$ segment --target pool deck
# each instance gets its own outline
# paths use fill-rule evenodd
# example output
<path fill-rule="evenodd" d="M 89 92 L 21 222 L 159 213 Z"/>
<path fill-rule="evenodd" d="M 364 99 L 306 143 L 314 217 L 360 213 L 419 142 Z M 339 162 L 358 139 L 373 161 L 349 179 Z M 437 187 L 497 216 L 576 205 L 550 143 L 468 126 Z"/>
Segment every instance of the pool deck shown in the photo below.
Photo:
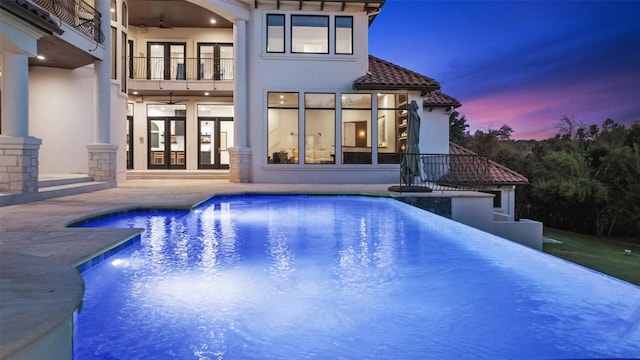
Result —
<path fill-rule="evenodd" d="M 442 196 L 442 192 L 426 193 L 400 193 L 388 191 L 389 184 L 234 184 L 224 180 L 130 180 L 119 183 L 117 188 L 10 206 L 0 207 L 0 359 L 8 358 L 63 322 L 80 306 L 84 290 L 84 283 L 74 267 L 138 234 L 136 229 L 108 229 L 66 228 L 69 223 L 96 215 L 136 208 L 188 208 L 215 195 L 258 193 L 354 194 L 385 196 Z M 474 196 L 474 193 L 456 192 L 456 196 Z"/>

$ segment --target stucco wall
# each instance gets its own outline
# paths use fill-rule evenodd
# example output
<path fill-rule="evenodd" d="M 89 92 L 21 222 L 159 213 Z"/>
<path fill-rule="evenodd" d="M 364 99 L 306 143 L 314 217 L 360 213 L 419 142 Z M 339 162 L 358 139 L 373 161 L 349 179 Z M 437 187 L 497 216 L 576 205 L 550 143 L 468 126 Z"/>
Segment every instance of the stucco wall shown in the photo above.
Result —
<path fill-rule="evenodd" d="M 451 218 L 456 221 L 484 231 L 492 233 L 493 231 L 493 196 L 489 194 L 473 193 L 469 196 L 465 196 L 462 194 L 452 198 L 451 211 Z"/>
<path fill-rule="evenodd" d="M 40 174 L 51 173 L 87 173 L 88 155 L 86 145 L 92 142 L 93 138 L 94 98 L 94 85 L 95 78 L 92 66 L 87 66 L 72 70 L 41 67 L 31 67 L 29 71 L 29 131 L 31 135 L 42 139 L 42 144 L 39 155 L 39 170 Z"/>
<path fill-rule="evenodd" d="M 420 145 L 421 153 L 432 154 L 449 154 L 449 116 L 445 108 L 433 108 L 429 112 L 429 108 L 425 107 L 422 113 L 420 139 Z"/>

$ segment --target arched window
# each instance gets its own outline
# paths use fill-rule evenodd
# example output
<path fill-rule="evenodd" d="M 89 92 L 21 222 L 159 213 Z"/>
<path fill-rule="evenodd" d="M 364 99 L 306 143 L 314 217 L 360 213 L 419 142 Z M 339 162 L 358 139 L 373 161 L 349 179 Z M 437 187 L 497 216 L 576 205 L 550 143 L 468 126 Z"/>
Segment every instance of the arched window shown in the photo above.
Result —
<path fill-rule="evenodd" d="M 110 13 L 110 17 L 111 21 L 117 22 L 117 7 L 116 0 L 111 0 Z"/>
<path fill-rule="evenodd" d="M 126 28 L 128 25 L 128 17 L 127 6 L 125 2 L 122 3 L 121 21 L 122 25 Z"/>

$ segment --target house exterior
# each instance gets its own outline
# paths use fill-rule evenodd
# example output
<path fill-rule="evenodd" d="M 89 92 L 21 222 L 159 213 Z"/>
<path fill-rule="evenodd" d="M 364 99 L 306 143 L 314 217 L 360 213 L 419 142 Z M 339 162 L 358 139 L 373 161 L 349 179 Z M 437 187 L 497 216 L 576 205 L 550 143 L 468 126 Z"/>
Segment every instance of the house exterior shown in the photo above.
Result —
<path fill-rule="evenodd" d="M 317 0 L 221 0 L 165 1 L 148 10 L 142 0 L 49 1 L 37 0 L 10 0 L 2 2 L 2 122 L 0 144 L 3 167 L 0 192 L 37 192 L 38 174 L 86 174 L 112 187 L 127 178 L 127 171 L 181 170 L 200 171 L 227 169 L 230 182 L 331 183 L 390 183 L 397 181 L 400 152 L 404 151 L 406 132 L 406 105 L 412 101 L 423 104 L 420 152 L 448 154 L 448 109 L 457 105 L 431 104 L 428 99 L 441 96 L 439 82 L 368 54 L 368 26 L 383 8 L 384 0 L 321 1 Z M 49 4 L 77 4 L 53 7 Z"/>
<path fill-rule="evenodd" d="M 1 2 L 2 108 L 0 143 L 0 193 L 37 193 L 39 174 L 85 174 L 105 187 L 115 186 L 133 171 L 155 172 L 185 170 L 190 174 L 221 169 L 231 182 L 311 183 L 397 183 L 402 153 L 407 149 L 407 106 L 415 100 L 421 119 L 419 148 L 421 154 L 469 155 L 467 150 L 448 143 L 449 115 L 461 102 L 441 92 L 436 80 L 368 54 L 368 27 L 383 8 L 384 0 L 191 0 L 166 0 L 149 9 L 143 0 L 46 1 L 42 0 L 9 0 Z M 513 221 L 514 186 L 527 180 L 513 173 L 508 183 L 486 179 L 499 199 L 501 212 Z M 499 167 L 503 173 L 511 171 L 492 163 L 492 169 Z"/>

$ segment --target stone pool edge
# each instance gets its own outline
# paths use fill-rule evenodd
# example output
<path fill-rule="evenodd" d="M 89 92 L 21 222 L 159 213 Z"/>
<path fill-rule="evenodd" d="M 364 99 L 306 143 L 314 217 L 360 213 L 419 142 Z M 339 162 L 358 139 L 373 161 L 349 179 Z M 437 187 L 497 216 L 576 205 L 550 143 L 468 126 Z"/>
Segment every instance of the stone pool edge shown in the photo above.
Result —
<path fill-rule="evenodd" d="M 188 200 L 189 196 L 184 199 L 158 199 L 138 205 L 125 205 L 105 202 L 97 203 L 98 209 L 87 210 L 80 214 L 71 215 L 66 219 L 61 219 L 55 224 L 63 226 L 62 232 L 80 230 L 85 234 L 101 233 L 102 237 L 111 238 L 104 243 L 102 247 L 96 246 L 68 262 L 70 265 L 59 264 L 54 266 L 71 269 L 82 279 L 76 267 L 114 248 L 139 234 L 139 229 L 118 229 L 74 228 L 67 228 L 68 225 L 92 218 L 125 211 L 149 209 L 162 209 L 189 210 L 212 198 L 222 196 L 262 195 L 359 196 L 392 198 L 424 196 L 428 197 L 440 195 L 432 193 L 418 195 L 414 193 L 391 193 L 386 190 L 387 186 L 379 184 L 380 189 L 370 190 L 346 190 L 342 189 L 320 190 L 299 189 L 279 190 L 268 189 L 260 190 L 245 189 L 225 191 L 210 191 L 207 195 L 204 190 L 195 198 Z M 31 347 L 38 346 L 40 340 L 52 340 L 45 338 L 53 331 L 58 330 L 62 325 L 63 331 L 68 331 L 65 323 L 73 324 L 69 320 L 80 307 L 84 291 L 84 282 L 82 281 L 74 290 L 80 289 L 79 301 L 75 296 L 66 300 L 67 306 L 55 311 L 55 316 L 43 322 L 40 317 L 34 321 L 39 325 L 27 329 L 22 325 L 23 320 L 7 314 L 3 309 L 0 318 L 0 330 L 10 328 L 20 340 L 16 341 L 7 340 L 4 336 L 0 336 L 0 359 L 5 360 L 30 359 L 39 359 L 43 356 L 18 356 L 24 353 L 29 353 Z M 455 192 L 455 197 L 486 197 L 488 196 L 470 192 Z M 6 297 L 15 298 L 15 294 L 10 294 L 3 285 L 0 295 L 4 302 Z M 42 306 L 34 305 L 34 309 L 26 312 L 34 313 L 42 309 Z M 73 325 L 68 338 L 72 348 Z M 52 283 L 60 282 L 64 283 L 64 279 L 53 279 Z M 10 253 L 2 249 L 3 257 Z M 36 257 L 46 262 L 46 257 Z M 28 314 L 22 314 L 28 318 L 34 318 Z M 5 282 L 5 276 L 3 272 L 1 279 Z M 47 352 L 46 358 L 50 358 L 51 353 Z M 68 310 L 69 304 L 74 309 Z M 110 192 L 106 190 L 97 193 Z M 54 202 L 58 200 L 46 200 Z"/>

